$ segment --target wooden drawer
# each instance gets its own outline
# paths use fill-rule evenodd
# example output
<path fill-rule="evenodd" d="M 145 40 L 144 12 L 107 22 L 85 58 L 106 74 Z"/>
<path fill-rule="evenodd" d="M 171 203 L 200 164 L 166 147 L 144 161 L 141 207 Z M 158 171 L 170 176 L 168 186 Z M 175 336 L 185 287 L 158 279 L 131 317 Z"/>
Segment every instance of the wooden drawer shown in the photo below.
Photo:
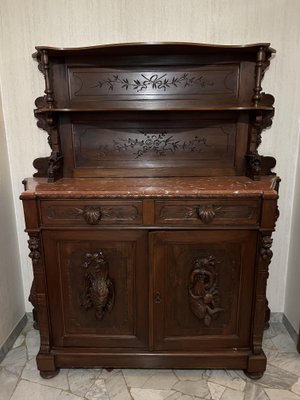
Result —
<path fill-rule="evenodd" d="M 235 200 L 229 199 L 206 199 L 208 200 L 166 201 L 157 201 L 155 208 L 155 224 L 180 225 L 235 225 L 256 225 L 259 221 L 259 199 L 239 199 Z"/>
<path fill-rule="evenodd" d="M 137 225 L 142 224 L 143 220 L 142 215 L 142 201 L 117 201 L 112 200 L 106 201 L 85 201 L 67 200 L 65 201 L 42 201 L 41 206 L 41 219 L 43 224 L 56 226 L 63 225 L 73 225 L 75 226 L 82 225 Z"/>

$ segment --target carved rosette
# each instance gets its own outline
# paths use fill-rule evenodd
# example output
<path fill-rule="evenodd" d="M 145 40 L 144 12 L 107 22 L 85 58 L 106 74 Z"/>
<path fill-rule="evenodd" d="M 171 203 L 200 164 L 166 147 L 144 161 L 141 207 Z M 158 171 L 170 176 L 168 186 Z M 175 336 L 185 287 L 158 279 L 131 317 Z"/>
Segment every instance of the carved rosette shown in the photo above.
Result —
<path fill-rule="evenodd" d="M 110 312 L 112 310 L 114 303 L 114 287 L 112 282 L 108 275 L 108 263 L 101 250 L 94 253 L 86 253 L 84 257 L 84 261 L 82 265 L 84 272 L 85 288 L 81 295 L 81 306 L 88 310 L 91 308 L 95 308 L 95 316 L 98 320 L 102 320 L 106 312 Z"/>
<path fill-rule="evenodd" d="M 190 308 L 193 313 L 199 320 L 203 321 L 204 325 L 208 327 L 211 325 L 212 320 L 216 318 L 223 309 L 219 305 L 220 300 L 217 285 L 216 259 L 212 256 L 205 258 L 196 258 L 193 262 L 193 267 L 190 273 L 190 280 L 188 290 L 189 302 Z"/>
<path fill-rule="evenodd" d="M 40 259 L 40 252 L 39 248 L 40 242 L 39 238 L 35 237 L 36 236 L 31 236 L 28 241 L 28 246 L 30 250 L 29 256 L 32 260 L 33 266 L 37 265 Z"/>

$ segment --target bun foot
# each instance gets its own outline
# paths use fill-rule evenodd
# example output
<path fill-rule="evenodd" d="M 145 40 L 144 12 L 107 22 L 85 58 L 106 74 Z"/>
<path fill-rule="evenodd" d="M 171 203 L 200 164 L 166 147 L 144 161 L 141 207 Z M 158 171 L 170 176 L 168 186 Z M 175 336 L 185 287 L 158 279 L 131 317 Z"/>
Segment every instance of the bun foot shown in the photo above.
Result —
<path fill-rule="evenodd" d="M 114 369 L 115 368 L 105 368 L 107 372 L 112 372 Z"/>
<path fill-rule="evenodd" d="M 253 380 L 257 380 L 261 378 L 262 378 L 262 377 L 264 373 L 265 372 L 250 372 L 246 370 L 244 370 L 245 375 L 249 378 Z"/>
<path fill-rule="evenodd" d="M 57 369 L 53 371 L 40 371 L 40 376 L 44 379 L 50 379 L 56 376 L 60 371 L 60 369 Z"/>

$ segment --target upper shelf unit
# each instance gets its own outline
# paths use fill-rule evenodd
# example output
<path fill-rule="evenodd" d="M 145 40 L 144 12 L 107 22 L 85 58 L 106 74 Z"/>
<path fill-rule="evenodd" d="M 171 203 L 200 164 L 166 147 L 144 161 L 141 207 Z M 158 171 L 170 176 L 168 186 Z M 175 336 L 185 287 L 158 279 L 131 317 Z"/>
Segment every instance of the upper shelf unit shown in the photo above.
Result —
<path fill-rule="evenodd" d="M 178 110 L 218 111 L 235 110 L 271 110 L 274 100 L 273 96 L 262 93 L 261 81 L 274 51 L 267 42 L 242 46 L 227 46 L 184 43 L 136 43 L 134 44 L 124 44 L 64 49 L 39 46 L 33 56 L 39 63 L 39 68 L 45 76 L 45 96 L 36 99 L 37 113 L 52 112 L 93 111 Z"/>

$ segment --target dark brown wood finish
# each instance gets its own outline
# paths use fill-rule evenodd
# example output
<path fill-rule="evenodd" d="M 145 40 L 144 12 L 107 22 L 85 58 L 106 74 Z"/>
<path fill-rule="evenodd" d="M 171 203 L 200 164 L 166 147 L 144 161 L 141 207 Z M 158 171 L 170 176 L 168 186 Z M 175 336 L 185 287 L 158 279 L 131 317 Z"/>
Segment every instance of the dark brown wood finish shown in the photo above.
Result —
<path fill-rule="evenodd" d="M 258 155 L 262 131 L 271 125 L 274 97 L 262 92 L 261 81 L 274 51 L 265 43 L 242 46 L 222 46 L 186 43 L 139 43 L 74 49 L 39 47 L 34 55 L 45 78 L 45 96 L 36 99 L 38 126 L 47 132 L 51 151 L 49 156 L 33 161 L 37 171 L 34 178 L 25 179 L 25 190 L 22 195 L 34 280 L 30 296 L 41 335 L 41 347 L 36 361 L 42 377 L 48 378 L 55 375 L 60 368 L 80 367 L 133 368 L 242 368 L 251 378 L 260 378 L 266 367 L 266 357 L 262 350 L 262 336 L 265 323 L 266 283 L 271 256 L 272 233 L 278 214 L 277 203 L 279 178 L 271 172 L 276 160 Z"/>

